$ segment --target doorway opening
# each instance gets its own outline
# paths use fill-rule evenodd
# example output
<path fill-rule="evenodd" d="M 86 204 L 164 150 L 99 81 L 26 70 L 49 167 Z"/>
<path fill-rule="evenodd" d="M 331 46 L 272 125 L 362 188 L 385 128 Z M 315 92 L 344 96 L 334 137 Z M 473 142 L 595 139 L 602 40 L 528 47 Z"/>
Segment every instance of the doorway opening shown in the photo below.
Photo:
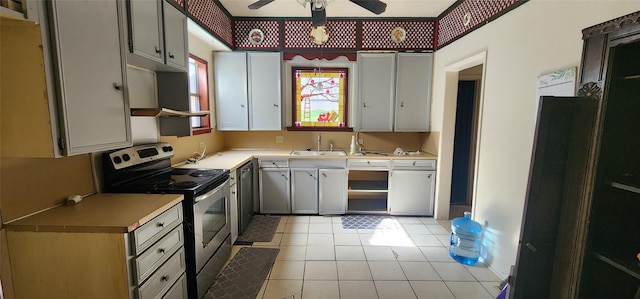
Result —
<path fill-rule="evenodd" d="M 455 128 L 453 144 L 453 154 L 449 219 L 462 217 L 465 211 L 472 211 L 474 183 L 475 175 L 475 161 L 477 145 L 477 137 L 479 122 L 480 91 L 483 69 L 483 64 L 462 70 L 458 73 L 458 85 L 455 118 Z"/>

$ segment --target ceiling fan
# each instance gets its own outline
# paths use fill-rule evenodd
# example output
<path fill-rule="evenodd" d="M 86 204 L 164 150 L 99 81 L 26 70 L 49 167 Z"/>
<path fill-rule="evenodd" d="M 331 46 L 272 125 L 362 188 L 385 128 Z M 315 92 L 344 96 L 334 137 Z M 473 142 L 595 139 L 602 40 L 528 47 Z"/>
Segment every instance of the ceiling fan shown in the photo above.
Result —
<path fill-rule="evenodd" d="M 296 0 L 305 8 L 307 3 L 310 3 L 312 20 L 312 24 L 314 27 L 326 25 L 326 13 L 325 9 L 328 4 L 334 0 Z M 387 4 L 379 0 L 348 0 L 353 3 L 358 5 L 370 11 L 375 14 L 379 14 L 383 13 L 386 9 Z M 250 9 L 257 9 L 276 0 L 259 0 L 247 6 Z"/>

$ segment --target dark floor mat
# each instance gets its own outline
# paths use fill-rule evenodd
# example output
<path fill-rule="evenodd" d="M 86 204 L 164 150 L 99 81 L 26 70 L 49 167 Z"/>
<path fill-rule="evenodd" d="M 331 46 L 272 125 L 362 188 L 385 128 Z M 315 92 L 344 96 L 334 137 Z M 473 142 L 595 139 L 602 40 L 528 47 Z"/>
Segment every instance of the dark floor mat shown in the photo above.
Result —
<path fill-rule="evenodd" d="M 279 251 L 277 248 L 261 248 L 248 247 L 239 249 L 239 251 L 222 271 L 214 283 L 203 297 L 203 299 L 220 299 L 255 298 L 260 290 L 268 274 L 274 263 Z"/>
<path fill-rule="evenodd" d="M 280 221 L 280 217 L 265 216 L 259 215 L 255 215 L 252 219 L 246 231 L 240 237 L 239 235 L 236 241 L 236 244 L 251 244 L 254 242 L 269 242 L 272 240 L 276 230 Z"/>
<path fill-rule="evenodd" d="M 341 217 L 342 227 L 345 229 L 393 229 L 397 228 L 391 216 L 383 215 L 344 215 Z"/>

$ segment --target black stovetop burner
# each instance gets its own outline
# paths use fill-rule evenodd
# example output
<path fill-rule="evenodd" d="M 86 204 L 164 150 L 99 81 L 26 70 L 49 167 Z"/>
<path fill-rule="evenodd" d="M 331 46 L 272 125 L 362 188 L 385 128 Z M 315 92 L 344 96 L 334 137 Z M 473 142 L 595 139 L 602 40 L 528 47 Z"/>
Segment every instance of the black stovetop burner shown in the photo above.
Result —
<path fill-rule="evenodd" d="M 105 186 L 108 192 L 147 193 L 180 193 L 194 196 L 211 190 L 223 183 L 229 178 L 229 169 L 185 168 L 175 168 L 171 167 L 170 159 L 173 155 L 173 148 L 167 143 L 157 143 L 128 148 L 103 154 L 103 165 L 105 177 Z"/>

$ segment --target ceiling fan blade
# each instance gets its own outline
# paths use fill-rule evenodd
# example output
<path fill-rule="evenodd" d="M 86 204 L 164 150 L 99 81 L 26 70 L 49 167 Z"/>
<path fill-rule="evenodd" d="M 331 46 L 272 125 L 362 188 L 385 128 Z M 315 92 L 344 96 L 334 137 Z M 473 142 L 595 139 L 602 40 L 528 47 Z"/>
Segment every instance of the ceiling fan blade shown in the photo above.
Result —
<path fill-rule="evenodd" d="M 248 8 L 254 10 L 254 9 L 258 9 L 265 5 L 270 3 L 276 0 L 258 0 L 258 1 L 253 3 L 248 6 Z"/>
<path fill-rule="evenodd" d="M 314 6 L 312 3 L 311 8 L 312 26 L 314 27 L 326 25 L 327 21 L 326 16 L 326 10 L 324 9 L 316 10 L 315 11 Z"/>
<path fill-rule="evenodd" d="M 381 1 L 377 0 L 349 0 L 352 2 L 378 15 L 384 12 L 386 9 L 387 4 Z"/>

